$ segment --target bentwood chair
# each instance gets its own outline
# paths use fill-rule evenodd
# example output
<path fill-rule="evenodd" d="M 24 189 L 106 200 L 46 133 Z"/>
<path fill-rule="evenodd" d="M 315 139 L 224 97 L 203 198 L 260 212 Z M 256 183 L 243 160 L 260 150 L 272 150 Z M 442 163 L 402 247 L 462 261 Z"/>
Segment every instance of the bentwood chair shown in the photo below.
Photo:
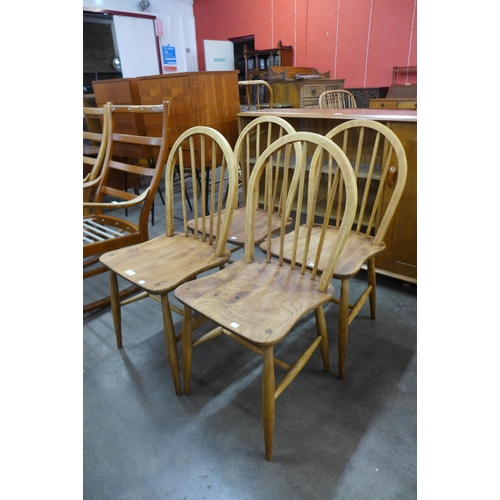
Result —
<path fill-rule="evenodd" d="M 407 162 L 404 149 L 400 141 L 393 131 L 379 122 L 368 120 L 350 120 L 331 130 L 325 137 L 339 145 L 349 158 L 356 179 L 359 203 L 356 212 L 355 225 L 349 234 L 343 251 L 332 276 L 341 282 L 339 298 L 332 298 L 332 302 L 339 304 L 338 321 L 338 344 L 339 378 L 344 380 L 345 374 L 349 326 L 369 298 L 371 319 L 376 319 L 376 256 L 384 251 L 386 246 L 383 240 L 402 196 L 407 176 Z M 309 235 L 307 226 L 300 226 L 299 233 L 286 235 L 286 244 L 285 259 L 296 258 L 299 262 L 303 262 L 304 246 Z M 349 280 L 356 275 L 365 264 L 367 271 L 367 286 L 353 304 L 349 302 Z M 324 245 L 329 248 L 337 244 L 339 218 L 332 212 L 331 225 L 324 234 L 319 226 L 311 233 L 313 238 L 324 238 Z M 321 257 L 318 266 L 318 272 L 324 272 L 327 268 L 328 262 Z M 321 182 L 326 186 L 333 182 L 333 178 L 325 175 Z M 307 254 L 307 261 L 314 259 L 315 255 L 310 250 Z M 294 258 L 292 251 L 297 244 L 298 253 Z M 260 246 L 265 250 L 265 243 Z"/>
<path fill-rule="evenodd" d="M 197 126 L 186 131 L 177 139 L 172 148 L 167 163 L 165 175 L 166 207 L 166 233 L 141 244 L 107 253 L 101 257 L 101 262 L 110 270 L 110 291 L 117 346 L 122 348 L 121 307 L 131 302 L 150 297 L 161 303 L 166 344 L 176 394 L 182 394 L 178 364 L 177 341 L 173 323 L 172 312 L 182 314 L 182 310 L 170 302 L 168 294 L 184 282 L 194 280 L 199 274 L 212 269 L 223 267 L 230 257 L 226 242 L 237 195 L 237 169 L 233 151 L 225 138 L 217 131 L 209 127 Z M 191 170 L 191 180 L 196 178 L 195 169 L 199 169 L 200 183 L 193 182 L 193 213 L 188 212 L 186 205 L 186 166 Z M 118 276 L 137 286 L 139 293 L 121 302 L 118 292 Z M 176 171 L 180 174 L 180 189 L 174 190 L 174 175 Z M 174 196 L 177 201 L 175 205 L 183 208 L 174 216 Z M 194 232 L 187 226 L 190 219 L 194 224 Z M 198 322 L 200 326 L 206 319 L 201 317 Z M 212 179 L 207 188 L 206 178 Z M 176 221 L 180 228 L 176 229 Z"/>
<path fill-rule="evenodd" d="M 246 110 L 256 109 L 259 110 L 262 108 L 273 108 L 273 102 L 274 100 L 272 86 L 264 80 L 246 80 L 237 82 L 243 89 L 246 101 Z"/>
<path fill-rule="evenodd" d="M 263 370 L 262 401 L 266 460 L 272 460 L 275 411 L 275 401 L 302 369 L 319 345 L 325 371 L 329 372 L 328 340 L 323 306 L 332 298 L 334 289 L 330 281 L 354 218 L 357 196 L 353 170 L 341 149 L 325 137 L 309 132 L 295 132 L 284 136 L 271 144 L 258 159 L 249 180 L 244 258 L 217 272 L 176 288 L 175 295 L 184 305 L 182 344 L 184 392 L 189 395 L 193 347 L 223 333 L 264 358 Z M 279 231 L 274 237 L 269 227 L 266 239 L 272 244 L 265 256 L 255 257 L 254 243 L 255 215 L 264 195 L 270 203 L 275 188 L 284 212 L 295 214 L 295 227 L 298 232 L 303 209 L 306 217 L 306 231 L 310 235 L 315 228 L 314 221 L 318 203 L 323 202 L 319 187 L 324 162 L 331 164 L 332 175 L 336 180 L 329 191 L 327 213 L 332 209 L 333 201 L 341 194 L 343 209 L 337 214 L 342 216 L 336 243 L 333 247 L 325 248 L 321 239 L 307 240 L 311 245 L 307 250 L 317 256 L 310 269 L 308 261 L 299 266 L 295 259 L 288 263 L 283 257 L 286 228 L 284 217 Z M 305 315 L 314 311 L 317 333 L 311 332 L 310 346 L 291 365 L 274 357 L 274 349 L 293 329 L 294 325 Z M 193 343 L 192 309 L 216 323 L 216 328 Z M 294 156 L 293 144 L 298 141 L 302 150 L 308 148 L 314 151 L 312 159 L 306 166 L 306 155 Z M 280 166 L 280 176 L 275 182 L 267 169 L 268 164 Z M 285 375 L 276 387 L 274 369 L 275 364 L 285 370 Z M 328 263 L 322 275 L 318 274 L 318 264 L 321 257 Z M 326 222 L 321 228 L 323 234 L 328 230 Z M 265 175 L 269 177 L 265 183 L 260 182 Z M 278 153 L 283 160 L 278 161 Z M 274 250 L 278 257 L 273 257 Z"/>
<path fill-rule="evenodd" d="M 93 201 L 83 203 L 83 208 L 91 211 L 89 215 L 83 217 L 83 276 L 84 280 L 107 271 L 106 267 L 100 265 L 99 258 L 103 253 L 143 242 L 149 240 L 149 230 L 148 219 L 153 200 L 163 173 L 168 151 L 167 135 L 168 127 L 169 101 L 156 105 L 118 105 L 110 104 L 106 111 L 109 121 L 107 148 L 101 175 L 97 178 L 84 184 L 84 188 L 96 189 Z M 110 304 L 110 299 L 107 295 L 83 306 L 84 313 Z M 141 180 L 143 189 L 141 193 L 130 192 L 127 188 L 126 178 L 135 177 Z M 153 158 L 153 168 L 142 166 L 138 163 L 140 158 Z M 123 297 L 134 290 L 130 288 L 121 292 Z M 148 124 L 147 128 L 143 127 L 145 117 Z M 117 177 L 123 180 L 117 183 Z M 131 215 L 134 207 L 135 216 Z M 124 210 L 117 214 L 117 210 Z"/>
<path fill-rule="evenodd" d="M 354 96 L 348 90 L 338 90 L 329 90 L 322 93 L 319 98 L 319 105 L 320 109 L 335 109 L 358 108 Z"/>
<path fill-rule="evenodd" d="M 109 113 L 106 111 L 110 104 L 106 104 L 102 107 L 83 107 L 83 115 L 87 125 L 86 129 L 83 130 L 83 182 L 87 183 L 95 180 L 101 173 L 105 158 L 108 134 Z M 91 198 L 92 190 L 89 188 L 83 190 L 83 201 L 88 202 Z"/>

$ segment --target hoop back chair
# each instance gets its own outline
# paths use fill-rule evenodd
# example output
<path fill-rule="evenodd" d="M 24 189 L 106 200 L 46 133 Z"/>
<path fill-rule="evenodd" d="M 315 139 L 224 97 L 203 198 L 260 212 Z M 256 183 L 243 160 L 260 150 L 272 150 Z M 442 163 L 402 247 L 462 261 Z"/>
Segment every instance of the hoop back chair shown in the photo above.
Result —
<path fill-rule="evenodd" d="M 346 157 L 339 147 L 325 137 L 309 132 L 295 132 L 284 136 L 271 144 L 258 159 L 249 180 L 244 257 L 218 272 L 178 287 L 174 294 L 184 305 L 182 346 L 184 385 L 184 392 L 189 395 L 193 348 L 223 333 L 264 358 L 262 400 L 266 460 L 272 460 L 275 411 L 275 400 L 299 373 L 316 349 L 320 347 L 325 371 L 329 372 L 328 340 L 323 307 L 334 294 L 330 281 L 354 218 L 357 196 L 353 171 Z M 322 166 L 325 161 L 336 168 L 335 180 L 329 193 L 329 204 L 339 195 L 343 197 L 343 220 L 338 229 L 338 237 L 335 245 L 327 249 L 319 240 L 307 239 L 317 256 L 311 270 L 305 263 L 301 265 L 294 259 L 289 263 L 283 258 L 286 226 L 284 217 L 279 231 L 274 237 L 269 222 L 267 239 L 271 244 L 265 256 L 255 257 L 254 239 L 255 215 L 264 195 L 271 201 L 274 188 L 280 193 L 275 203 L 283 205 L 283 212 L 295 213 L 295 229 L 299 228 L 302 210 L 306 211 L 306 225 L 309 236 L 314 228 L 314 219 L 318 203 L 322 202 L 319 190 Z M 313 310 L 315 314 L 317 331 L 306 350 L 291 365 L 274 357 L 274 349 L 288 334 L 302 317 Z M 217 325 L 215 329 L 193 342 L 191 309 L 205 316 Z M 300 149 L 313 148 L 314 153 L 310 164 L 306 165 L 306 155 L 293 155 L 293 144 L 300 142 Z M 286 372 L 279 384 L 275 384 L 274 363 Z M 267 165 L 279 165 L 280 175 L 275 182 Z M 320 255 L 328 265 L 321 276 L 317 273 Z M 264 176 L 268 177 L 265 183 L 261 182 Z M 323 233 L 328 229 L 325 223 Z M 278 257 L 273 257 L 274 249 Z"/>
<path fill-rule="evenodd" d="M 83 129 L 83 183 L 89 183 L 98 178 L 101 172 L 105 156 L 108 137 L 108 133 L 109 113 L 106 111 L 110 104 L 106 104 L 102 107 L 83 107 L 83 115 L 87 125 L 87 130 Z M 92 187 L 83 189 L 83 202 L 91 201 Z M 90 211 L 86 209 L 87 216 Z"/>
<path fill-rule="evenodd" d="M 334 128 L 325 137 L 339 145 L 349 158 L 356 179 L 359 202 L 356 213 L 356 222 L 348 236 L 346 244 L 332 278 L 341 280 L 340 299 L 332 298 L 332 302 L 339 304 L 338 321 L 338 338 L 339 378 L 343 379 L 345 375 L 349 325 L 359 313 L 365 302 L 369 298 L 371 320 L 376 318 L 376 277 L 375 264 L 376 256 L 384 251 L 386 245 L 383 241 L 402 195 L 407 178 L 407 162 L 404 149 L 400 141 L 393 131 L 381 123 L 370 120 L 350 120 Z M 356 275 L 365 263 L 367 268 L 367 286 L 353 305 L 349 301 L 349 280 Z M 336 244 L 338 220 L 333 212 L 331 218 L 332 224 L 324 236 L 319 227 L 313 231 L 313 238 L 324 237 L 326 247 Z M 303 248 L 307 234 L 305 225 L 299 229 L 299 262 L 303 261 Z M 323 272 L 327 265 L 326 261 L 319 260 L 319 272 Z M 327 187 L 334 180 L 325 175 L 322 181 Z M 297 235 L 289 233 L 286 237 L 290 246 Z M 284 258 L 291 259 L 293 253 L 288 249 Z M 309 252 L 307 261 L 315 256 Z M 265 241 L 261 246 L 266 249 Z"/>
<path fill-rule="evenodd" d="M 246 110 L 266 108 L 273 108 L 273 102 L 274 100 L 272 86 L 264 80 L 244 80 L 237 83 L 243 88 L 246 101 Z"/>
<path fill-rule="evenodd" d="M 271 116 L 263 116 L 251 121 L 240 133 L 234 148 L 235 156 L 239 169 L 241 185 L 240 199 L 233 214 L 228 243 L 230 243 L 232 252 L 244 247 L 245 235 L 245 219 L 247 199 L 247 191 L 250 176 L 256 161 L 263 151 L 275 141 L 287 134 L 296 132 L 294 128 L 283 118 Z M 277 194 L 276 189 L 270 193 L 271 197 L 268 203 L 266 195 L 256 212 L 255 217 L 254 241 L 257 245 L 266 238 L 268 229 L 268 217 L 271 213 L 271 232 L 277 231 L 281 226 L 281 220 L 283 215 L 281 206 L 275 203 Z M 274 176 L 279 175 L 280 170 L 273 168 L 273 164 L 268 164 L 266 168 L 271 169 Z M 299 143 L 293 143 L 295 157 L 300 154 Z M 292 219 L 286 214 L 286 225 L 292 224 Z M 277 161 L 281 161 L 282 157 L 276 157 Z M 275 179 L 274 183 L 275 189 L 278 184 Z"/>
<path fill-rule="evenodd" d="M 143 242 L 149 240 L 149 230 L 148 219 L 153 200 L 164 171 L 168 149 L 167 137 L 168 129 L 169 101 L 156 105 L 115 105 L 110 103 L 107 109 L 109 120 L 107 147 L 101 176 L 88 183 L 84 183 L 84 189 L 97 183 L 93 202 L 83 202 L 83 208 L 91 211 L 90 215 L 83 217 L 83 237 L 84 279 L 106 272 L 106 268 L 99 264 L 99 256 L 109 251 Z M 151 126 L 144 130 L 145 135 L 139 135 L 137 130 L 132 130 L 128 133 L 117 133 L 115 127 L 117 123 L 123 122 L 124 118 L 134 119 L 136 117 L 143 118 L 147 117 Z M 136 157 L 115 156 L 115 148 L 134 150 L 147 150 L 148 157 L 154 156 L 153 168 L 140 166 Z M 117 172 L 126 176 L 140 176 L 143 186 L 143 193 L 128 192 L 126 184 L 121 186 L 111 181 Z M 105 297 L 84 305 L 84 312 L 109 305 L 111 298 Z M 126 209 L 128 216 L 112 215 L 118 209 Z M 123 291 L 124 296 L 133 290 Z M 155 132 L 161 135 L 147 135 Z M 129 213 L 133 207 L 135 214 Z"/>
<path fill-rule="evenodd" d="M 319 98 L 319 105 L 320 109 L 335 109 L 358 108 L 354 96 L 348 90 L 338 90 L 329 90 L 322 93 Z"/>
<path fill-rule="evenodd" d="M 128 303 L 150 297 L 161 303 L 166 345 L 176 394 L 182 394 L 176 343 L 180 337 L 175 334 L 172 312 L 182 314 L 182 309 L 170 303 L 168 294 L 181 284 L 194 279 L 201 273 L 224 266 L 230 256 L 226 241 L 237 196 L 238 178 L 234 154 L 227 140 L 216 130 L 202 125 L 186 130 L 175 142 L 168 158 L 165 175 L 166 207 L 166 233 L 143 243 L 111 252 L 101 256 L 101 262 L 110 270 L 110 291 L 117 346 L 122 348 L 121 308 Z M 196 179 L 195 168 L 199 169 L 201 183 L 193 181 L 193 213 L 187 210 L 185 165 L 191 169 L 191 179 Z M 118 276 L 137 286 L 139 293 L 121 302 L 118 291 Z M 174 191 L 174 176 L 176 172 L 180 175 L 180 187 Z M 189 230 L 188 221 L 193 221 L 195 231 Z M 199 317 L 197 325 L 202 325 L 206 318 Z M 174 220 L 174 207 L 182 207 L 176 212 Z M 209 185 L 205 182 L 208 177 L 212 179 Z M 220 182 L 213 182 L 218 175 Z"/>

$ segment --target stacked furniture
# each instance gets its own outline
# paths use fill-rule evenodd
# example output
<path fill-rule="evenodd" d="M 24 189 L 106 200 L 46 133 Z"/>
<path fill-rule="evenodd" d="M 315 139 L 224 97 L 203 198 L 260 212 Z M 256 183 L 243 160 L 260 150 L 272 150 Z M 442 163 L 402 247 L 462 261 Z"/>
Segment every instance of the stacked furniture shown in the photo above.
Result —
<path fill-rule="evenodd" d="M 291 66 L 293 63 L 293 50 L 292 46 L 283 46 L 281 40 L 279 40 L 276 48 L 257 50 L 249 50 L 245 45 L 244 49 L 245 71 L 245 80 L 259 79 L 262 80 L 267 78 L 267 72 L 269 67 L 274 66 Z"/>

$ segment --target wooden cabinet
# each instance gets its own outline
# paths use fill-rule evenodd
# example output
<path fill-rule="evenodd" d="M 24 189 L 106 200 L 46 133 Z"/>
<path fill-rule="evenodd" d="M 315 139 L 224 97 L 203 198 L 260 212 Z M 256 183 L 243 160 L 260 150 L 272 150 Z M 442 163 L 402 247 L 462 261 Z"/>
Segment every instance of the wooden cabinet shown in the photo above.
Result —
<path fill-rule="evenodd" d="M 261 50 L 250 50 L 244 49 L 245 71 L 245 79 L 247 80 L 258 79 L 267 80 L 267 71 L 270 66 L 291 66 L 293 63 L 293 50 L 292 46 L 283 46 L 280 40 L 276 48 Z"/>
<path fill-rule="evenodd" d="M 270 109 L 239 113 L 239 127 L 243 128 L 247 123 L 257 117 L 270 114 L 284 118 L 297 130 L 311 131 L 324 135 L 337 125 L 346 120 L 355 119 L 367 119 L 380 121 L 389 127 L 400 139 L 405 149 L 408 165 L 407 182 L 401 199 L 385 238 L 386 250 L 376 258 L 376 269 L 378 273 L 413 283 L 417 283 L 417 118 L 415 110 L 395 109 L 345 109 L 341 110 L 321 109 Z M 388 193 L 392 187 L 388 184 L 386 188 Z"/>
<path fill-rule="evenodd" d="M 386 109 L 417 109 L 417 98 L 383 98 L 381 99 L 371 99 L 369 103 L 369 108 Z"/>
<path fill-rule="evenodd" d="M 238 71 L 210 71 L 206 72 L 197 72 L 175 73 L 125 79 L 93 81 L 94 94 L 98 107 L 107 102 L 112 102 L 118 104 L 155 104 L 170 100 L 169 131 L 169 147 L 171 147 L 180 134 L 189 128 L 196 125 L 203 125 L 212 127 L 222 133 L 233 147 L 237 138 L 237 114 L 240 110 L 238 79 Z M 154 127 L 155 123 L 148 123 L 147 126 Z"/>
<path fill-rule="evenodd" d="M 270 82 L 273 91 L 275 107 L 280 107 L 276 104 L 289 105 L 294 108 L 319 108 L 319 97 L 325 90 L 343 89 L 344 85 L 344 79 L 318 79 L 314 80 L 295 80 L 275 82 Z"/>
<path fill-rule="evenodd" d="M 270 67 L 268 70 L 268 75 L 267 79 L 273 90 L 274 102 L 274 107 L 313 108 L 319 108 L 319 97 L 325 90 L 344 89 L 344 79 L 330 79 L 330 72 L 320 73 L 316 68 L 308 67 L 295 67 L 291 66 L 287 67 Z"/>
<path fill-rule="evenodd" d="M 417 109 L 417 84 L 396 84 L 391 86 L 384 99 L 374 99 L 370 100 L 370 108 L 389 109 Z M 416 67 L 408 67 L 411 69 L 415 68 L 416 73 Z"/>

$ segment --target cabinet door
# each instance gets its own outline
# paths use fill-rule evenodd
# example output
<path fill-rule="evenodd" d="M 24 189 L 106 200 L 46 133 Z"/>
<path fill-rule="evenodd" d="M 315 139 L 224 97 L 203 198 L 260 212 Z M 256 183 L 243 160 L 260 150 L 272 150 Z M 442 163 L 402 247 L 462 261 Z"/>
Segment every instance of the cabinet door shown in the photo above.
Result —
<path fill-rule="evenodd" d="M 384 239 L 387 246 L 385 251 L 376 258 L 376 267 L 384 274 L 397 277 L 415 283 L 417 279 L 417 149 L 416 126 L 410 127 L 406 124 L 392 123 L 391 128 L 401 140 L 406 152 L 408 167 L 407 179 L 404 191 L 395 214 Z M 389 184 L 386 188 L 386 193 L 392 189 Z"/>

